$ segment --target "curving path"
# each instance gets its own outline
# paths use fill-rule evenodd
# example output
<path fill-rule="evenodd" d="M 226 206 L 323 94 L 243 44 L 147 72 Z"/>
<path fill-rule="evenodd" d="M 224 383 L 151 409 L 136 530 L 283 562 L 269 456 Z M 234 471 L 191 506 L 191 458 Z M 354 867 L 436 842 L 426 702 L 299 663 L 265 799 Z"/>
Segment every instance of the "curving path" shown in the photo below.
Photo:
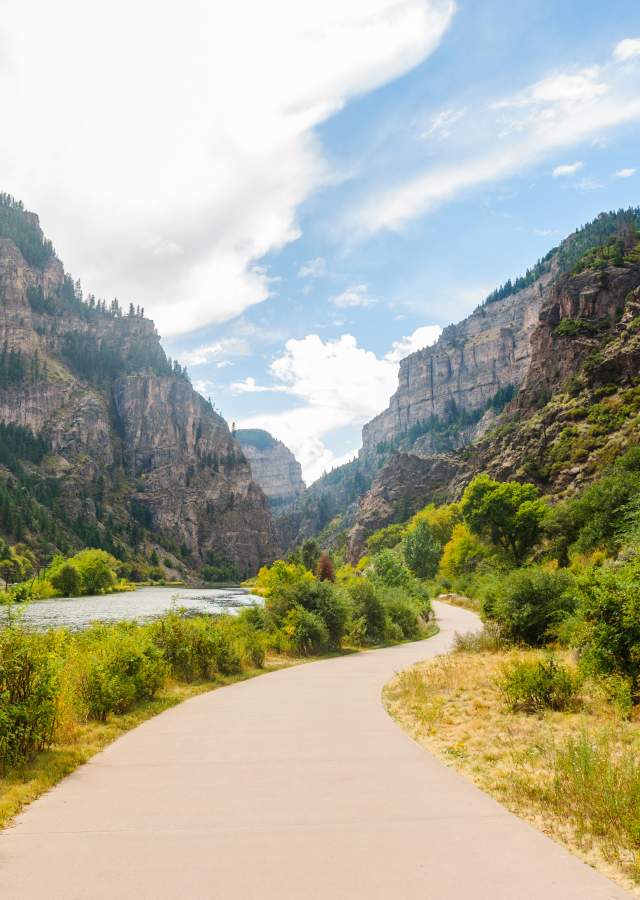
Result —
<path fill-rule="evenodd" d="M 215 900 L 463 900 L 602 900 L 630 896 L 513 815 L 411 741 L 388 717 L 379 701 L 382 687 L 398 670 L 449 649 L 454 632 L 477 629 L 478 618 L 466 611 L 437 603 L 441 633 L 431 640 L 286 669 L 195 698 L 128 733 L 34 804 L 0 838 L 0 897 L 4 900 Z"/>

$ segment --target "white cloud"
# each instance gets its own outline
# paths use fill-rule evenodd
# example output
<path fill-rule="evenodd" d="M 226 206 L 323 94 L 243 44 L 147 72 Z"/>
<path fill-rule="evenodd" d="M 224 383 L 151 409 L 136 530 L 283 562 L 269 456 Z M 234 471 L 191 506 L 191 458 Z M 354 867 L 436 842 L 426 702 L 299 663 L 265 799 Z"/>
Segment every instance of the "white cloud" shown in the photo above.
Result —
<path fill-rule="evenodd" d="M 38 212 L 68 267 L 94 294 L 142 303 L 156 319 L 162 333 L 175 334 L 232 318 L 269 295 L 269 275 L 254 262 L 300 235 L 295 213 L 301 202 L 330 177 L 313 129 L 357 94 L 368 91 L 412 69 L 436 47 L 454 15 L 454 0 L 327 0 L 322 3 L 301 3 L 295 0 L 216 2 L 144 3 L 116 0 L 102 6 L 75 0 L 44 4 L 39 0 L 3 0 L 0 30 L 3 127 L 12 140 L 0 143 L 1 184 Z"/>
<path fill-rule="evenodd" d="M 562 164 L 557 166 L 553 169 L 552 176 L 553 178 L 566 177 L 570 177 L 574 175 L 583 167 L 583 163 L 579 160 L 571 164 Z"/>
<path fill-rule="evenodd" d="M 333 305 L 339 308 L 360 307 L 367 307 L 376 303 L 377 300 L 369 296 L 367 284 L 358 284 L 347 288 L 339 294 L 331 297 L 329 302 Z"/>
<path fill-rule="evenodd" d="M 613 177 L 618 178 L 628 178 L 633 176 L 636 172 L 636 168 L 623 168 L 613 173 Z"/>
<path fill-rule="evenodd" d="M 298 276 L 302 278 L 318 278 L 326 275 L 327 271 L 326 261 L 324 257 L 317 257 L 306 262 L 298 269 Z"/>
<path fill-rule="evenodd" d="M 614 56 L 617 60 L 624 61 L 640 56 L 640 38 L 628 38 L 619 42 L 615 47 L 613 53 Z"/>
<path fill-rule="evenodd" d="M 452 108 L 443 110 L 430 118 L 427 127 L 422 133 L 423 138 L 437 137 L 444 138 L 449 136 L 454 125 L 464 117 L 466 113 L 466 108 L 457 109 Z"/>
<path fill-rule="evenodd" d="M 437 341 L 442 333 L 442 328 L 437 325 L 429 325 L 418 327 L 411 335 L 393 343 L 391 351 L 384 358 L 392 362 L 397 362 L 409 355 L 419 350 L 432 345 Z"/>
<path fill-rule="evenodd" d="M 247 376 L 242 382 L 233 382 L 230 386 L 231 392 L 239 394 L 244 393 L 271 393 L 278 392 L 289 393 L 289 389 L 284 386 L 275 384 L 269 385 L 259 385 L 252 376 Z"/>
<path fill-rule="evenodd" d="M 480 106 L 466 114 L 465 133 L 474 137 L 465 143 L 456 138 L 451 140 L 450 162 L 434 164 L 405 180 L 390 186 L 380 186 L 344 216 L 342 224 L 344 233 L 362 237 L 384 230 L 399 230 L 410 220 L 426 213 L 474 188 L 516 175 L 561 149 L 573 146 L 585 140 L 599 139 L 605 131 L 640 119 L 640 73 L 637 67 L 622 67 L 616 62 L 575 71 L 557 72 L 512 95 L 498 99 L 485 108 Z"/>
<path fill-rule="evenodd" d="M 250 349 L 248 340 L 237 338 L 226 338 L 212 344 L 201 346 L 189 351 L 185 351 L 179 355 L 179 359 L 184 365 L 191 366 L 204 365 L 221 357 L 236 357 L 249 355 Z M 216 363 L 219 368 L 231 364 L 227 358 Z"/>
<path fill-rule="evenodd" d="M 231 386 L 237 393 L 284 392 L 299 400 L 301 404 L 292 409 L 249 417 L 240 423 L 240 427 L 263 427 L 290 447 L 302 465 L 305 478 L 308 482 L 315 480 L 324 470 L 340 464 L 355 454 L 356 448 L 337 458 L 323 440 L 336 430 L 350 426 L 361 426 L 379 412 L 396 388 L 399 360 L 405 355 L 435 341 L 441 332 L 440 326 L 423 326 L 407 337 L 395 342 L 389 352 L 381 358 L 359 346 L 352 335 L 344 334 L 339 339 L 324 341 L 317 335 L 311 334 L 300 340 L 290 339 L 285 346 L 285 352 L 271 364 L 270 371 L 275 383 L 271 385 L 258 385 L 252 377 Z"/>

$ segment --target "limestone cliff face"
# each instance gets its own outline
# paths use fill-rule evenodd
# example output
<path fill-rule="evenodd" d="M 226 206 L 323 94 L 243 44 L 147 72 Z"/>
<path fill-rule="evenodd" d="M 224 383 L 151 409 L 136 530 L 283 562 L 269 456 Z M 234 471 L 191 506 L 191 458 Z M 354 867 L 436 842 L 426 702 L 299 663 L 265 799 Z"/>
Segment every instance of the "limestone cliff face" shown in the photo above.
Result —
<path fill-rule="evenodd" d="M 362 497 L 349 538 L 349 556 L 353 561 L 362 554 L 366 537 L 379 528 L 403 518 L 430 501 L 457 499 L 472 476 L 484 471 L 498 480 L 534 481 L 542 492 L 551 496 L 566 496 L 603 472 L 612 459 L 640 440 L 640 244 L 628 255 L 624 265 L 611 265 L 560 276 L 547 291 L 531 336 L 528 370 L 518 395 L 496 422 L 482 422 L 489 430 L 469 446 L 445 455 L 395 453 L 378 473 L 369 491 Z"/>
<path fill-rule="evenodd" d="M 233 561 L 242 573 L 254 571 L 275 553 L 275 533 L 263 492 L 254 480 L 245 456 L 225 423 L 192 388 L 187 381 L 147 374 L 120 377 L 114 384 L 113 393 L 116 415 L 121 424 L 125 467 L 130 478 L 135 481 L 134 501 L 146 511 L 154 528 L 204 555 L 209 551 Z"/>
<path fill-rule="evenodd" d="M 235 435 L 251 468 L 253 478 L 261 487 L 268 499 L 273 512 L 279 514 L 290 508 L 305 490 L 301 467 L 292 452 L 281 442 L 273 438 L 268 432 L 256 429 L 252 430 L 237 430 Z"/>
<path fill-rule="evenodd" d="M 434 416 L 445 420 L 453 409 L 473 411 L 482 409 L 500 390 L 512 386 L 517 389 L 526 378 L 530 357 L 530 341 L 552 273 L 548 272 L 528 287 L 504 299 L 481 307 L 460 323 L 447 327 L 436 344 L 412 354 L 401 361 L 398 387 L 387 408 L 363 428 L 363 452 L 374 453 L 378 444 L 397 441 L 412 428 Z"/>
<path fill-rule="evenodd" d="M 8 210 L 18 224 L 17 238 L 0 237 L 0 421 L 24 428 L 45 439 L 51 450 L 41 461 L 18 474 L 41 513 L 25 537 L 48 552 L 97 543 L 126 554 L 142 542 L 180 554 L 186 566 L 196 568 L 210 555 L 233 563 L 243 576 L 277 555 L 276 535 L 266 498 L 252 478 L 250 466 L 223 419 L 194 390 L 182 370 L 171 366 L 163 351 L 153 322 L 141 315 L 108 310 L 94 300 L 84 301 L 54 254 L 41 252 L 44 242 L 37 218 L 14 206 Z M 21 490 L 14 474 L 0 467 L 0 483 L 9 490 Z M 38 256 L 37 263 L 24 257 L 30 253 Z"/>

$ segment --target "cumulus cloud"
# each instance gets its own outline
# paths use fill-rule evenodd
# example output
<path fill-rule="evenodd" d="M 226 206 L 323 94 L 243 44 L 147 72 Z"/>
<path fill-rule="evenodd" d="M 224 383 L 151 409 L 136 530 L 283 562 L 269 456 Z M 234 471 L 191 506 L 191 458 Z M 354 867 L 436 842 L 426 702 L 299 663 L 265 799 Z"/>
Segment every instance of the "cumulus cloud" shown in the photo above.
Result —
<path fill-rule="evenodd" d="M 298 237 L 297 207 L 330 176 L 313 129 L 354 96 L 394 79 L 422 61 L 437 45 L 454 15 L 454 0 L 326 0 L 322 3 L 275 0 L 269 4 L 246 0 L 224 3 L 183 0 L 181 4 L 117 1 L 99 5 L 73 0 L 44 4 L 39 0 L 3 0 L 0 32 L 3 57 L 0 72 L 4 130 L 11 138 L 0 145 L 1 184 L 38 212 L 68 267 L 97 295 L 141 302 L 156 319 L 163 334 L 186 332 L 204 324 L 225 321 L 268 297 L 269 275 L 254 262 Z"/>
<path fill-rule="evenodd" d="M 617 60 L 624 61 L 640 56 L 640 38 L 628 38 L 619 42 L 614 49 L 614 56 Z"/>
<path fill-rule="evenodd" d="M 301 278 L 318 278 L 324 276 L 327 272 L 327 267 L 325 257 L 317 257 L 306 262 L 298 269 L 298 276 Z"/>
<path fill-rule="evenodd" d="M 613 173 L 613 177 L 618 178 L 628 178 L 633 176 L 636 172 L 636 168 L 623 168 Z"/>
<path fill-rule="evenodd" d="M 231 364 L 227 357 L 239 357 L 249 355 L 250 349 L 248 341 L 240 338 L 226 338 L 209 345 L 200 346 L 180 354 L 179 359 L 184 365 L 191 366 L 204 365 L 217 360 L 216 364 L 220 368 Z M 225 357 L 222 361 L 219 357 Z"/>
<path fill-rule="evenodd" d="M 570 164 L 562 164 L 557 166 L 553 169 L 552 176 L 553 178 L 566 177 L 570 177 L 574 175 L 583 167 L 583 163 L 580 160 Z"/>
<path fill-rule="evenodd" d="M 333 305 L 339 308 L 360 307 L 367 307 L 377 303 L 376 299 L 371 297 L 368 292 L 368 288 L 366 284 L 358 284 L 347 288 L 337 295 L 331 297 L 329 302 Z"/>
<path fill-rule="evenodd" d="M 602 65 L 555 73 L 505 97 L 498 98 L 484 107 L 480 105 L 466 114 L 463 129 L 453 128 L 450 141 L 451 153 L 448 163 L 435 163 L 392 185 L 379 185 L 343 216 L 343 232 L 362 237 L 384 230 L 397 231 L 412 219 L 429 212 L 469 190 L 516 175 L 561 149 L 575 145 L 582 141 L 599 139 L 608 130 L 640 119 L 640 67 L 633 63 L 621 65 L 619 53 L 615 59 Z M 635 54 L 626 51 L 628 60 Z"/>
<path fill-rule="evenodd" d="M 252 377 L 230 386 L 235 393 L 252 393 L 273 392 L 286 393 L 300 402 L 294 408 L 274 413 L 264 413 L 244 419 L 239 425 L 248 428 L 265 428 L 289 446 L 301 463 L 306 481 L 314 481 L 324 470 L 340 464 L 355 454 L 357 447 L 338 457 L 325 445 L 326 436 L 346 426 L 361 426 L 379 412 L 397 385 L 398 363 L 403 356 L 435 341 L 441 332 L 440 326 L 422 326 L 411 335 L 393 343 L 389 352 L 381 357 L 359 346 L 354 336 L 346 334 L 335 340 L 324 341 L 317 335 L 311 334 L 300 340 L 292 339 L 286 342 L 284 353 L 272 362 L 270 369 L 274 384 L 258 385 Z"/>
<path fill-rule="evenodd" d="M 437 341 L 442 333 L 442 328 L 437 325 L 429 325 L 418 327 L 411 335 L 393 343 L 392 348 L 384 358 L 391 362 L 397 362 L 409 355 L 419 350 L 432 345 Z"/>

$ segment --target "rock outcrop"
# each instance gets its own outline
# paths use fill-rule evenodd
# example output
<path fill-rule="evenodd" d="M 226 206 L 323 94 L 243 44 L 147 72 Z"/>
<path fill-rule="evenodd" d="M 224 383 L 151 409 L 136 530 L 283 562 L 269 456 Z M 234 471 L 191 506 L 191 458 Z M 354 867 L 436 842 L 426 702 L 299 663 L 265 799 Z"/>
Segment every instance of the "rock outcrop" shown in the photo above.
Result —
<path fill-rule="evenodd" d="M 367 535 L 434 499 L 456 500 L 472 476 L 483 471 L 495 478 L 534 481 L 542 492 L 556 498 L 572 492 L 601 473 L 623 450 L 640 442 L 640 247 L 637 230 L 625 226 L 617 235 L 601 228 L 619 225 L 622 213 L 599 217 L 560 246 L 558 256 L 565 254 L 565 269 L 559 272 L 556 258 L 550 272 L 537 284 L 485 309 L 502 317 L 510 299 L 520 311 L 515 319 L 523 328 L 511 331 L 514 354 L 509 362 L 508 348 L 494 327 L 478 329 L 477 312 L 456 329 L 465 336 L 473 335 L 471 342 L 463 341 L 460 359 L 467 363 L 452 369 L 439 346 L 415 354 L 403 363 L 399 389 L 387 411 L 365 427 L 369 455 L 375 440 L 389 441 L 430 408 L 439 416 L 443 398 L 480 404 L 505 371 L 520 390 L 498 415 L 489 409 L 469 433 L 459 433 L 450 453 L 435 456 L 431 434 L 413 441 L 410 453 L 396 453 L 389 458 L 360 502 L 348 540 L 351 560 L 361 555 Z M 630 211 L 636 220 L 640 226 L 640 211 Z M 528 296 L 530 307 L 519 307 Z M 470 372 L 474 371 L 479 381 L 476 386 Z M 451 348 L 450 330 L 445 341 Z M 492 368 L 498 380 L 491 382 Z"/>
<path fill-rule="evenodd" d="M 99 545 L 125 556 L 142 546 L 163 548 L 187 568 L 198 569 L 206 559 L 227 560 L 244 576 L 272 559 L 278 551 L 275 529 L 264 493 L 252 478 L 250 466 L 224 420 L 193 389 L 184 371 L 166 358 L 153 322 L 133 308 L 126 315 L 116 306 L 83 297 L 43 237 L 37 218 L 3 195 L 0 219 L 0 235 L 0 421 L 40 436 L 50 449 L 43 459 L 12 470 L 0 466 L 0 484 L 10 507 L 21 492 L 29 499 L 29 513 L 0 515 L 0 530 L 8 539 L 27 538 L 46 556 L 56 549 L 68 550 L 88 544 Z"/>
<path fill-rule="evenodd" d="M 519 388 L 527 375 L 531 353 L 530 342 L 546 292 L 553 275 L 551 270 L 526 288 L 503 299 L 480 307 L 466 319 L 445 329 L 436 344 L 412 354 L 401 361 L 398 388 L 387 409 L 363 427 L 363 453 L 374 454 L 379 445 L 397 442 L 411 430 L 434 417 L 443 420 L 450 418 L 460 409 L 467 412 L 484 410 L 501 389 Z"/>
<path fill-rule="evenodd" d="M 302 469 L 294 455 L 282 442 L 275 439 L 268 432 L 258 429 L 245 429 L 235 431 L 235 437 L 250 465 L 253 478 L 266 495 L 274 514 L 281 514 L 290 508 L 303 493 L 306 487 L 302 477 Z"/>

